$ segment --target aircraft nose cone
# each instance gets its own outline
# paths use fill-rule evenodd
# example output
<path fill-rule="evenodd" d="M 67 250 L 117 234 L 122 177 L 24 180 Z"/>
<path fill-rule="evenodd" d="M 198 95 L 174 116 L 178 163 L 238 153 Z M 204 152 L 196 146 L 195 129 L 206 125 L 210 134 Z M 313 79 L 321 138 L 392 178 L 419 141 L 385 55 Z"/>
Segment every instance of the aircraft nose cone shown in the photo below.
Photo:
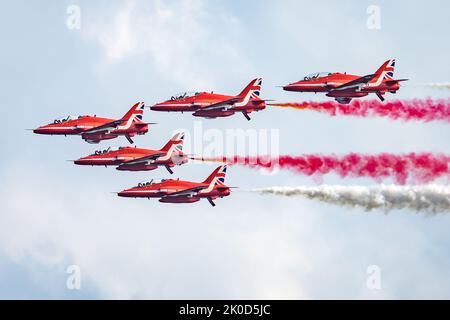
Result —
<path fill-rule="evenodd" d="M 289 84 L 287 85 L 286 85 L 282 87 L 284 89 L 282 90 L 288 91 L 292 91 L 294 87 L 293 84 Z"/>
<path fill-rule="evenodd" d="M 160 104 L 156 104 L 152 106 L 151 105 L 150 110 L 160 111 L 164 109 L 164 107 Z"/>
<path fill-rule="evenodd" d="M 34 128 L 33 133 L 38 134 L 42 134 L 44 131 L 44 129 L 41 129 L 44 127 L 39 127 L 35 129 Z"/>
<path fill-rule="evenodd" d="M 124 190 L 122 191 L 117 193 L 118 196 L 121 197 L 130 197 L 130 193 L 128 191 L 130 190 Z"/>
<path fill-rule="evenodd" d="M 81 158 L 76 160 L 75 159 L 74 164 L 78 165 L 82 165 L 85 164 L 85 159 L 83 158 Z"/>

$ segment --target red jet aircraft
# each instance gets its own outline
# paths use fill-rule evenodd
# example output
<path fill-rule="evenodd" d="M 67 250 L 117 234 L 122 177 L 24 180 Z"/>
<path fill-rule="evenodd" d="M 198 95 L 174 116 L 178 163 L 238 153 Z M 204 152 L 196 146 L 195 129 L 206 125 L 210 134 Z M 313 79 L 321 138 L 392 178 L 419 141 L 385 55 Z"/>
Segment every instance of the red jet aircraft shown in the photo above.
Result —
<path fill-rule="evenodd" d="M 207 118 L 226 117 L 233 115 L 237 112 L 241 112 L 245 116 L 247 120 L 250 120 L 249 113 L 265 109 L 265 100 L 259 98 L 262 80 L 260 77 L 251 81 L 243 91 L 238 96 L 232 96 L 205 92 L 185 93 L 180 95 L 174 96 L 169 100 L 161 103 L 158 103 L 151 107 L 151 110 L 159 111 L 192 112 L 194 116 Z"/>
<path fill-rule="evenodd" d="M 357 98 L 366 96 L 370 93 L 375 93 L 381 101 L 385 101 L 383 96 L 387 91 L 394 94 L 399 90 L 401 81 L 405 81 L 408 79 L 393 79 L 395 64 L 395 59 L 386 61 L 374 74 L 363 76 L 352 75 L 345 73 L 317 73 L 306 76 L 303 80 L 284 86 L 283 89 L 287 91 L 306 92 L 327 92 L 327 96 L 335 98 L 336 101 L 343 104 L 347 104 L 351 102 L 352 98 Z"/>
<path fill-rule="evenodd" d="M 188 160 L 187 156 L 183 153 L 182 149 L 184 138 L 184 133 L 177 133 L 172 138 L 161 150 L 154 150 L 132 147 L 122 147 L 117 150 L 112 150 L 109 148 L 102 151 L 97 151 L 93 154 L 74 161 L 74 163 L 78 165 L 105 166 L 117 166 L 116 170 L 131 171 L 147 171 L 156 169 L 159 166 L 164 166 L 172 175 L 173 171 L 170 169 L 177 165 L 181 165 L 187 162 Z"/>
<path fill-rule="evenodd" d="M 33 130 L 36 134 L 59 135 L 81 135 L 82 138 L 89 143 L 98 143 L 102 140 L 113 139 L 121 135 L 126 137 L 129 142 L 133 143 L 131 137 L 138 135 L 142 135 L 148 132 L 149 123 L 142 122 L 144 102 L 138 102 L 120 119 L 116 120 L 94 116 L 79 116 L 73 119 L 69 115 L 67 118 L 54 120 L 51 124 L 45 125 Z"/>
<path fill-rule="evenodd" d="M 199 183 L 187 181 L 168 179 L 155 184 L 152 179 L 152 181 L 145 183 L 141 183 L 136 187 L 124 190 L 118 193 L 118 196 L 122 197 L 145 198 L 160 198 L 159 201 L 166 203 L 191 203 L 199 201 L 202 198 L 206 198 L 212 206 L 215 206 L 214 199 L 224 197 L 230 195 L 230 187 L 226 186 L 224 183 L 226 171 L 226 165 L 222 165 L 215 169 L 207 179 Z"/>

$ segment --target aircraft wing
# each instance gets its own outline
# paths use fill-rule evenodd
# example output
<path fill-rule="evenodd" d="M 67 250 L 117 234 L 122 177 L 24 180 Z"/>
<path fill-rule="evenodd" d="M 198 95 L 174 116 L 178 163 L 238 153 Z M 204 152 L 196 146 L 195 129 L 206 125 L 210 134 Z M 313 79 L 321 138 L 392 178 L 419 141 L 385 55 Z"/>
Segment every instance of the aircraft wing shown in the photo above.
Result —
<path fill-rule="evenodd" d="M 224 106 L 229 105 L 231 105 L 241 100 L 241 98 L 232 98 L 227 100 L 226 100 L 215 103 L 205 107 L 199 108 L 202 110 L 220 110 L 224 108 Z"/>
<path fill-rule="evenodd" d="M 145 163 L 148 161 L 154 160 L 166 154 L 167 153 L 155 153 L 150 155 L 138 158 L 125 162 L 121 164 L 123 166 L 140 164 Z"/>
<path fill-rule="evenodd" d="M 165 197 L 170 197 L 187 196 L 191 196 L 204 189 L 208 187 L 209 186 L 205 185 L 203 186 L 197 186 L 190 188 L 185 189 L 170 193 L 164 196 Z"/>
<path fill-rule="evenodd" d="M 375 74 L 371 74 L 356 79 L 348 82 L 337 87 L 331 90 L 332 91 L 342 91 L 351 89 L 355 89 L 355 90 L 360 87 L 361 84 L 366 84 L 374 78 Z"/>
<path fill-rule="evenodd" d="M 111 130 L 116 128 L 126 120 L 120 119 L 122 120 L 118 120 L 107 123 L 90 129 L 83 132 L 84 133 L 97 133 Z"/>

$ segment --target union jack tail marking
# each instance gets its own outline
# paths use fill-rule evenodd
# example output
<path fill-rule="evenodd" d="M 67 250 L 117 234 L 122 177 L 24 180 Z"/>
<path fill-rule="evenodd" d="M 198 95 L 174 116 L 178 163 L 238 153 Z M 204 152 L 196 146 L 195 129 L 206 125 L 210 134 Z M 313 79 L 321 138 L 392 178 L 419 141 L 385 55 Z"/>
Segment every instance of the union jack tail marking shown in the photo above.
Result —
<path fill-rule="evenodd" d="M 144 102 L 137 102 L 122 118 L 122 119 L 127 121 L 131 118 L 132 118 L 132 122 L 141 122 L 143 118 L 143 114 L 145 105 Z"/>
<path fill-rule="evenodd" d="M 253 80 L 252 80 L 239 95 L 243 100 L 258 99 L 259 99 L 262 81 L 262 78 L 257 78 Z"/>
<path fill-rule="evenodd" d="M 210 186 L 214 185 L 215 186 L 223 186 L 225 182 L 225 178 L 227 167 L 226 165 L 222 165 L 218 167 L 213 171 L 213 173 L 203 182 L 209 184 Z"/>

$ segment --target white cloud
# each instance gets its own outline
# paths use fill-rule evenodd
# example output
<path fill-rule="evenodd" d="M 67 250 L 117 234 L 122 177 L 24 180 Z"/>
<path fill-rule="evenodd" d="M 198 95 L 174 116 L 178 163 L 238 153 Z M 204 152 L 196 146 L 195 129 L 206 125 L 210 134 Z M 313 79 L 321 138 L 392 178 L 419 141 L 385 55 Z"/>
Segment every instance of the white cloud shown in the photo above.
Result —
<path fill-rule="evenodd" d="M 108 193 L 112 188 L 108 182 L 86 180 L 86 184 L 68 184 L 49 169 L 42 172 L 24 170 L 25 164 L 16 164 L 4 177 L 0 191 L 2 195 L 2 213 L 0 217 L 0 252 L 9 259 L 27 268 L 31 277 L 39 277 L 43 269 L 50 273 L 45 276 L 53 280 L 47 284 L 37 280 L 43 291 L 54 290 L 55 283 L 65 284 L 65 274 L 55 273 L 71 264 L 80 265 L 82 274 L 82 288 L 96 288 L 99 298 L 191 298 L 274 299 L 411 297 L 426 293 L 436 297 L 443 297 L 449 294 L 444 284 L 431 290 L 428 284 L 442 276 L 445 266 L 421 259 L 431 244 L 416 229 L 407 219 L 385 217 L 381 215 L 369 215 L 359 212 L 349 215 L 323 208 L 319 212 L 314 204 L 300 201 L 276 201 L 236 191 L 232 196 L 217 201 L 218 206 L 213 209 L 205 202 L 189 205 L 171 206 L 148 200 L 122 199 Z M 377 263 L 383 270 L 384 292 L 370 292 L 365 288 L 366 266 Z M 421 280 L 410 284 L 410 279 L 415 279 L 421 273 Z M 410 286 L 410 292 L 401 291 L 405 285 Z M 408 269 L 408 278 L 402 275 Z M 55 292 L 56 297 L 65 292 Z"/>
<path fill-rule="evenodd" d="M 208 3 L 202 0 L 181 0 L 179 1 L 127 1 L 117 8 L 103 12 L 96 12 L 96 17 L 87 21 L 83 31 L 83 36 L 86 40 L 95 42 L 103 49 L 105 60 L 100 64 L 105 68 L 132 58 L 144 58 L 146 62 L 150 62 L 160 77 L 166 78 L 187 86 L 205 87 L 215 81 L 208 69 L 218 64 L 222 67 L 233 66 L 242 67 L 246 62 L 235 41 L 226 35 L 239 33 L 241 26 L 238 19 L 231 15 L 212 13 Z"/>
<path fill-rule="evenodd" d="M 301 286 L 291 281 L 293 270 L 308 270 L 307 260 L 285 237 L 281 231 L 272 230 L 266 222 L 248 226 L 254 214 L 241 215 L 235 204 L 218 201 L 218 206 L 213 210 L 204 210 L 210 205 L 206 203 L 189 206 L 166 206 L 155 201 L 121 199 L 103 190 L 107 186 L 100 184 L 96 186 L 65 185 L 49 171 L 43 174 L 12 168 L 4 181 L 8 187 L 0 190 L 3 196 L 3 211 L 0 217 L 0 249 L 9 259 L 28 268 L 31 274 L 39 274 L 33 269 L 39 266 L 51 271 L 64 270 L 70 263 L 81 266 L 83 280 L 98 290 L 102 298 L 279 298 L 305 298 Z M 27 180 L 40 183 L 23 184 L 21 178 L 26 176 Z M 269 212 L 259 212 L 265 215 Z"/>

